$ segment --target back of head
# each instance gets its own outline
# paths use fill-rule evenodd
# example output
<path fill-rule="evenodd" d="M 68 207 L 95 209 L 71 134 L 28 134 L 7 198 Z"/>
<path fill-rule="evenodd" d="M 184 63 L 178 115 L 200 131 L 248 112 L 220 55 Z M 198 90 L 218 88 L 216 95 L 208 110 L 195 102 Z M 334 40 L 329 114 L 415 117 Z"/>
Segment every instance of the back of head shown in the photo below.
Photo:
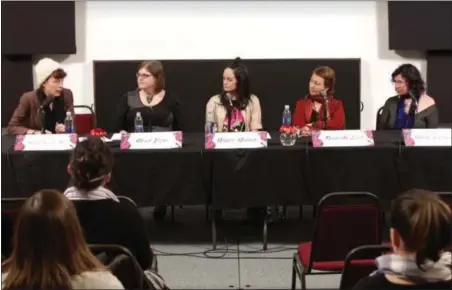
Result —
<path fill-rule="evenodd" d="M 452 213 L 450 207 L 444 202 L 440 198 L 437 194 L 426 190 L 412 189 L 399 196 L 392 202 L 390 212 L 390 227 L 397 231 L 403 241 L 406 253 L 407 252 L 416 254 L 416 264 L 420 267 L 427 260 L 438 261 L 441 252 L 452 244 Z"/>
<path fill-rule="evenodd" d="M 4 268 L 8 273 L 3 284 L 3 289 L 33 288 L 40 289 L 69 289 L 71 276 L 87 271 L 103 267 L 90 252 L 85 242 L 81 228 L 73 204 L 61 193 L 54 190 L 43 190 L 36 193 L 25 202 L 20 211 L 15 230 L 13 241 L 13 249 L 11 257 L 4 263 Z"/>
<path fill-rule="evenodd" d="M 79 142 L 73 152 L 70 164 L 70 169 L 74 186 L 81 190 L 88 191 L 96 188 L 104 184 L 113 167 L 113 155 L 108 145 L 99 138 L 90 135 L 86 140 Z"/>

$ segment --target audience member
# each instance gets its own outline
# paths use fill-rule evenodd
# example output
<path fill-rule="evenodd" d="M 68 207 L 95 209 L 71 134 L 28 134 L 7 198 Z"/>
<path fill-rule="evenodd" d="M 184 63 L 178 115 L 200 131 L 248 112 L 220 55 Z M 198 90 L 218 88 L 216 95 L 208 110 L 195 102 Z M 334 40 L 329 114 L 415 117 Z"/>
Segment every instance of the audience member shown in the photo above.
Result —
<path fill-rule="evenodd" d="M 102 264 L 91 252 L 84 239 L 82 230 L 72 203 L 61 193 L 53 190 L 42 190 L 29 198 L 21 208 L 15 229 L 12 256 L 2 264 L 2 289 L 124 289 L 120 281 L 112 274 Z"/>
<path fill-rule="evenodd" d="M 414 189 L 405 193 L 394 200 L 390 209 L 390 234 L 393 253 L 381 256 L 376 259 L 378 270 L 370 276 L 362 279 L 353 289 L 452 289 L 452 252 L 445 250 L 452 245 L 452 213 L 448 205 L 432 192 Z"/>
<path fill-rule="evenodd" d="M 156 262 L 150 246 L 150 242 L 144 220 L 135 206 L 125 201 L 120 201 L 116 195 L 104 186 L 110 181 L 113 162 L 113 155 L 108 145 L 98 137 L 90 136 L 86 140 L 79 142 L 73 152 L 68 169 L 72 178 L 73 186 L 66 189 L 64 195 L 73 201 L 87 241 L 91 244 L 116 244 L 124 246 L 132 252 L 143 269 L 156 268 Z"/>

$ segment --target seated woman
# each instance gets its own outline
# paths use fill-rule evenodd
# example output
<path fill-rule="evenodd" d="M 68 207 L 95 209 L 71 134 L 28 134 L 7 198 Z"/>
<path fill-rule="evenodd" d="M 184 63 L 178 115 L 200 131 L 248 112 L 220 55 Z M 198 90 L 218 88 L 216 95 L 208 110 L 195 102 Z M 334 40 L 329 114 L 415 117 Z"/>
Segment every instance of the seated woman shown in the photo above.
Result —
<path fill-rule="evenodd" d="M 395 89 L 398 95 L 391 97 L 386 101 L 379 119 L 378 129 L 395 129 L 418 128 L 437 128 L 439 123 L 438 109 L 433 98 L 426 94 L 425 84 L 418 69 L 411 64 L 403 64 L 392 73 L 392 80 L 395 85 Z"/>
<path fill-rule="evenodd" d="M 355 285 L 353 289 L 359 290 L 370 289 L 452 289 L 452 253 L 445 248 L 452 246 L 452 212 L 449 206 L 441 200 L 439 196 L 432 192 L 422 190 L 412 189 L 398 197 L 391 203 L 389 221 L 391 242 L 394 253 L 381 256 L 376 260 L 378 270 L 370 276 L 364 278 Z"/>
<path fill-rule="evenodd" d="M 109 182 L 113 164 L 113 155 L 109 147 L 99 138 L 90 136 L 87 140 L 78 143 L 73 152 L 68 169 L 74 186 L 65 190 L 64 195 L 74 202 L 77 213 L 88 243 L 97 244 L 116 244 L 121 245 L 129 249 L 143 269 L 151 269 L 154 256 L 150 247 L 150 242 L 145 224 L 136 207 L 118 199 L 116 195 L 104 186 Z"/>
<path fill-rule="evenodd" d="M 334 70 L 329 67 L 318 67 L 313 71 L 309 85 L 309 93 L 305 98 L 300 100 L 297 102 L 293 119 L 293 125 L 298 127 L 302 135 L 306 136 L 310 135 L 312 130 L 340 130 L 345 129 L 345 116 L 344 107 L 342 101 L 334 99 L 335 87 L 336 80 Z"/>
<path fill-rule="evenodd" d="M 140 113 L 143 119 L 144 131 L 148 132 L 155 131 L 175 131 L 182 130 L 180 116 L 180 110 L 179 101 L 171 94 L 165 90 L 165 80 L 163 67 L 161 61 L 145 61 L 140 64 L 137 75 L 137 83 L 138 87 L 136 90 L 130 91 L 122 98 L 118 108 L 116 127 L 117 132 L 135 132 L 134 124 L 137 113 Z"/>
<path fill-rule="evenodd" d="M 124 289 L 120 281 L 111 273 L 101 263 L 90 251 L 84 239 L 83 233 L 74 208 L 71 202 L 62 193 L 52 190 L 42 190 L 28 199 L 20 210 L 15 229 L 12 255 L 2 264 L 2 289 Z"/>
<path fill-rule="evenodd" d="M 64 120 L 68 111 L 74 116 L 74 104 L 72 92 L 68 89 L 63 88 L 63 81 L 66 76 L 66 72 L 61 68 L 60 64 L 49 58 L 44 58 L 38 62 L 34 69 L 38 88 L 37 90 L 24 93 L 20 98 L 18 107 L 14 111 L 7 128 L 8 134 L 20 135 L 31 134 L 41 134 L 43 129 L 48 134 L 65 132 Z M 44 112 L 44 118 L 41 117 Z"/>
<path fill-rule="evenodd" d="M 257 131 L 262 129 L 262 120 L 260 103 L 258 97 L 251 93 L 250 88 L 250 83 L 246 66 L 241 63 L 240 58 L 237 58 L 233 63 L 225 68 L 223 74 L 223 91 L 219 94 L 211 97 L 206 106 L 206 122 L 211 123 L 215 126 L 217 132 L 230 132 Z"/>

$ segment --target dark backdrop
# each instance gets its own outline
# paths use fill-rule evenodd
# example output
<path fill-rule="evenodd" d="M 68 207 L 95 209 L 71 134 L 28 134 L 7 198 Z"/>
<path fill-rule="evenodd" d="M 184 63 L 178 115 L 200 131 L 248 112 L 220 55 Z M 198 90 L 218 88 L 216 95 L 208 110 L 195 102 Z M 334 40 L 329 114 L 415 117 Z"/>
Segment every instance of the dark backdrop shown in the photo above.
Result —
<path fill-rule="evenodd" d="M 439 117 L 440 123 L 448 124 L 452 124 L 452 77 L 451 73 L 452 67 L 452 51 L 444 52 L 428 52 L 427 57 L 427 88 L 428 94 L 432 96 L 435 100 L 439 109 Z"/>
<path fill-rule="evenodd" d="M 452 1 L 388 1 L 388 8 L 389 34 L 389 49 L 396 50 L 416 50 L 420 51 L 435 50 L 452 50 Z"/>
<path fill-rule="evenodd" d="M 75 31 L 75 1 L 1 1 L 1 26 L 2 48 L 2 54 L 26 55 L 41 54 L 76 54 Z"/>
<path fill-rule="evenodd" d="M 1 97 L 2 115 L 1 119 L 2 127 L 6 127 L 16 106 L 18 105 L 20 96 L 25 92 L 33 89 L 32 59 L 31 56 L 6 56 L 2 55 L 2 60 L 1 67 L 2 71 L 1 84 Z"/>
<path fill-rule="evenodd" d="M 312 70 L 318 66 L 325 65 L 332 67 L 336 71 L 337 83 L 335 97 L 345 103 L 347 129 L 360 129 L 360 59 L 261 59 L 259 60 L 243 60 L 249 70 L 252 92 L 258 96 L 262 105 L 264 127 L 268 130 L 277 130 L 281 123 L 281 116 L 284 104 L 290 104 L 293 112 L 296 101 L 306 95 Z M 181 102 L 183 120 L 187 132 L 200 132 L 204 130 L 205 108 L 207 102 L 210 97 L 220 92 L 222 87 L 222 74 L 225 67 L 232 60 L 164 60 L 163 63 L 168 91 L 177 95 Z M 94 87 L 95 105 L 98 122 L 98 126 L 110 131 L 114 130 L 116 113 L 118 102 L 125 92 L 136 89 L 136 74 L 140 60 L 134 61 L 94 61 Z"/>

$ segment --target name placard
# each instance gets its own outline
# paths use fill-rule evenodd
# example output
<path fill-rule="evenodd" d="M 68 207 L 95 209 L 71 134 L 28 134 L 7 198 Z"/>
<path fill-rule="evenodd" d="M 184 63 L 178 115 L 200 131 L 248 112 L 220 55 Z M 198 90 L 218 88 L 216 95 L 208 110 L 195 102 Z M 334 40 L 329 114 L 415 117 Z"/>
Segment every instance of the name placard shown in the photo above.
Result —
<path fill-rule="evenodd" d="M 404 139 L 405 146 L 415 147 L 416 146 L 430 147 L 433 146 L 452 146 L 451 141 L 452 130 L 447 128 L 442 128 L 440 129 L 405 129 L 402 131 Z"/>
<path fill-rule="evenodd" d="M 41 134 L 37 135 L 17 135 L 14 147 L 14 151 L 57 151 L 70 150 L 74 149 L 78 141 L 78 137 L 77 134 Z"/>
<path fill-rule="evenodd" d="M 173 131 L 171 132 L 154 132 L 138 133 L 122 134 L 121 139 L 120 148 L 123 150 L 146 149 L 168 149 L 181 148 L 183 141 L 183 133 L 180 131 Z"/>
<path fill-rule="evenodd" d="M 267 141 L 269 136 L 267 132 L 220 132 L 222 133 L 205 134 L 205 149 L 234 149 L 257 148 L 263 148 L 267 147 Z"/>
<path fill-rule="evenodd" d="M 374 146 L 374 141 L 373 132 L 370 130 L 362 131 L 364 130 L 322 130 L 320 131 L 316 131 L 312 133 L 312 139 L 313 147 L 355 147 L 370 146 Z"/>

